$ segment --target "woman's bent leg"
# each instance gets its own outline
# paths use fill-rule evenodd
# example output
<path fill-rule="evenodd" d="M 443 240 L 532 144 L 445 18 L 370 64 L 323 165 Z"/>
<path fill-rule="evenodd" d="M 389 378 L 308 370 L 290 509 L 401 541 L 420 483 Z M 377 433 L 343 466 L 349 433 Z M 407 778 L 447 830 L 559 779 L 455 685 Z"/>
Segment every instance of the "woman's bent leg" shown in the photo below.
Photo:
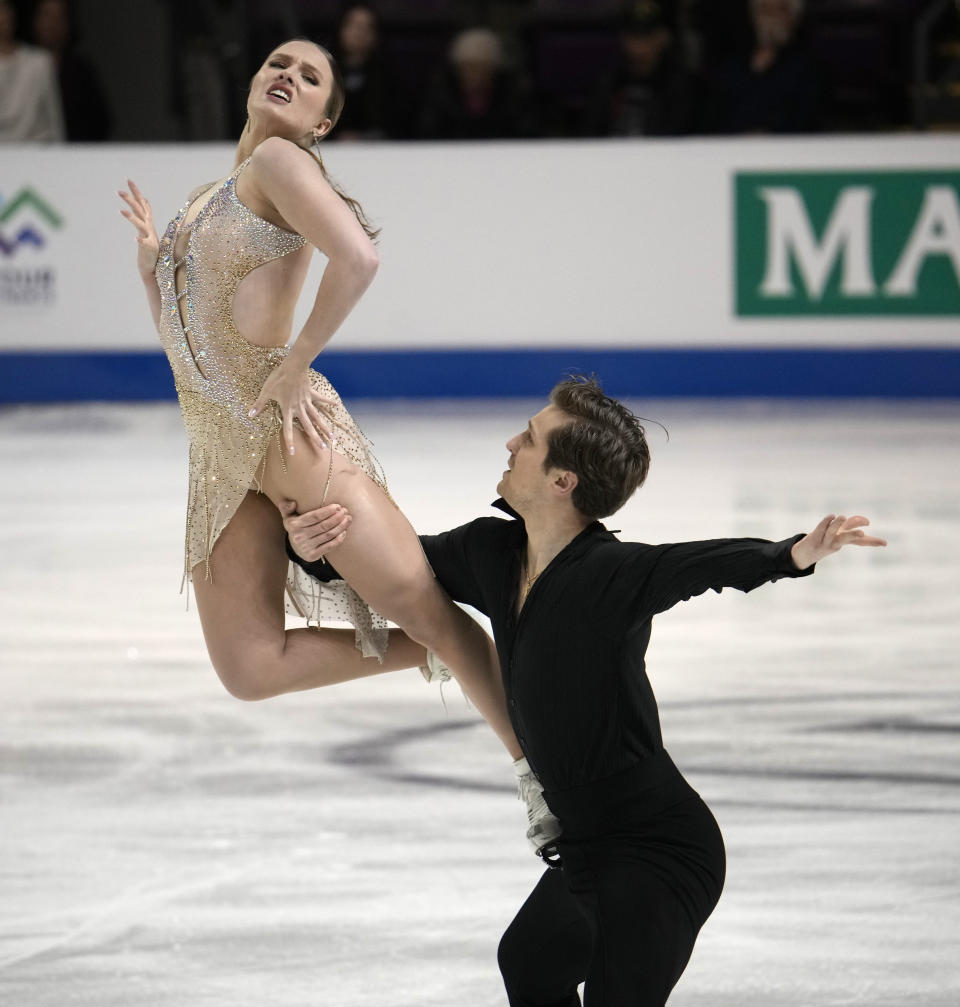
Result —
<path fill-rule="evenodd" d="M 326 497 L 347 507 L 353 519 L 347 539 L 328 554 L 331 562 L 347 582 L 371 608 L 406 631 L 407 635 L 436 653 L 454 673 L 465 692 L 516 759 L 521 753 L 506 712 L 505 698 L 495 648 L 484 630 L 451 601 L 435 580 L 413 528 L 384 492 L 356 466 L 334 453 L 332 477 Z M 301 512 L 323 504 L 331 456 L 319 453 L 297 432 L 295 455 L 281 460 L 276 445 L 270 449 L 263 481 L 264 491 L 277 504 L 286 499 L 293 499 Z"/>
<path fill-rule="evenodd" d="M 382 665 L 374 658 L 364 658 L 356 646 L 353 630 L 285 629 L 284 596 L 287 563 L 282 522 L 278 511 L 266 496 L 249 493 L 217 542 L 211 555 L 209 579 L 202 565 L 196 567 L 193 584 L 205 639 L 214 668 L 229 692 L 240 699 L 256 700 L 288 692 L 313 688 L 425 663 L 425 649 L 398 631 L 391 631 L 388 652 Z"/>

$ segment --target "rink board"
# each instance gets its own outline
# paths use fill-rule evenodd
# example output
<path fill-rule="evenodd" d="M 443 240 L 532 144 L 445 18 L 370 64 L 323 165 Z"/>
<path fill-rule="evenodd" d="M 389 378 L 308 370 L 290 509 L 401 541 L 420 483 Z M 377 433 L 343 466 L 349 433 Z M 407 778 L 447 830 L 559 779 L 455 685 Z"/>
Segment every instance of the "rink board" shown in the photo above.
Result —
<path fill-rule="evenodd" d="M 539 395 L 565 369 L 596 369 L 623 394 L 956 396 L 960 391 L 960 152 L 952 137 L 881 137 L 825 139 L 331 146 L 326 158 L 331 171 L 382 228 L 380 274 L 317 364 L 357 396 Z M 132 176 L 150 197 L 160 230 L 198 182 L 227 175 L 234 152 L 226 145 L 4 148 L 0 165 L 0 402 L 165 398 L 171 390 L 134 266 L 135 245 L 115 192 Z M 316 255 L 298 308 L 294 334 L 307 318 L 324 260 Z"/>

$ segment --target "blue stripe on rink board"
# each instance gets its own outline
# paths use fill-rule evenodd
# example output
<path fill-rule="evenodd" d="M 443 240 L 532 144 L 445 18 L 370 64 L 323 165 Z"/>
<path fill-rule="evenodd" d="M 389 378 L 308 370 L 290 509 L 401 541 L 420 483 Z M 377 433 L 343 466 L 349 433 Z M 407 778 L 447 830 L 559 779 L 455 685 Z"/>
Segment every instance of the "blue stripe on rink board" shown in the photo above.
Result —
<path fill-rule="evenodd" d="M 556 381 L 571 372 L 597 373 L 610 395 L 665 397 L 831 397 L 960 398 L 960 348 L 776 349 L 598 349 L 553 349 L 328 351 L 315 362 L 346 398 L 543 397 Z M 175 398 L 173 380 L 162 352 L 49 352 L 0 352 L 0 403 L 165 400 Z"/>

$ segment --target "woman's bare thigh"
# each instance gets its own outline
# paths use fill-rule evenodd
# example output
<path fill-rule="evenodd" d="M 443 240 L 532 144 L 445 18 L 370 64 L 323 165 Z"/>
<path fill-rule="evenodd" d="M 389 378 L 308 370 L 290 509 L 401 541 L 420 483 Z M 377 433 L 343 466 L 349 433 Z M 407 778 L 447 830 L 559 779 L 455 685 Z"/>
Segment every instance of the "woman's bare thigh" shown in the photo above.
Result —
<path fill-rule="evenodd" d="M 308 444 L 301 433 L 295 431 L 295 455 L 285 458 L 281 467 L 279 449 L 274 443 L 268 455 L 263 481 L 264 492 L 277 504 L 286 499 L 293 499 L 301 513 L 327 502 L 337 502 L 349 510 L 353 520 L 346 540 L 328 554 L 328 558 L 348 583 L 369 605 L 386 618 L 406 627 L 411 617 L 411 598 L 416 595 L 417 621 L 441 618 L 444 609 L 453 607 L 437 584 L 412 526 L 380 487 L 357 466 L 337 453 L 333 452 L 333 469 L 327 490 L 330 456 L 327 450 L 321 453 Z"/>
<path fill-rule="evenodd" d="M 268 648 L 282 648 L 285 628 L 284 596 L 287 567 L 282 520 L 274 504 L 262 494 L 249 492 L 221 534 L 210 556 L 209 577 L 202 563 L 194 568 L 193 585 L 206 643 L 212 662 L 218 669 L 233 662 L 237 655 Z"/>
<path fill-rule="evenodd" d="M 365 473 L 335 452 L 332 459 L 328 449 L 319 453 L 308 444 L 302 434 L 294 432 L 296 453 L 282 461 L 276 444 L 268 452 L 262 489 L 278 506 L 285 500 L 295 500 L 301 512 L 317 507 L 326 499 L 343 504 L 352 515 L 352 524 L 345 541 L 327 554 L 341 575 L 369 606 L 404 630 L 409 638 L 432 651 L 453 670 L 465 691 L 516 759 L 521 752 L 508 718 L 493 644 L 479 625 L 453 603 L 436 581 L 414 529 L 384 491 Z"/>

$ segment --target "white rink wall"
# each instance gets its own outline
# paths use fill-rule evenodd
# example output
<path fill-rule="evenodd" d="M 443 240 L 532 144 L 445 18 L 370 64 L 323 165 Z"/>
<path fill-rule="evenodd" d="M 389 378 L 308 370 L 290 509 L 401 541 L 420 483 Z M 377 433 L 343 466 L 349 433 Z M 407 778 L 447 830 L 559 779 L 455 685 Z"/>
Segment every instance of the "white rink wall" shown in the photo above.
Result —
<path fill-rule="evenodd" d="M 545 351 L 569 348 L 643 351 L 935 349 L 956 364 L 960 333 L 960 209 L 952 221 L 960 172 L 960 141 L 952 137 L 879 136 L 869 138 L 705 140 L 643 142 L 331 145 L 326 152 L 327 167 L 382 228 L 380 275 L 331 345 L 332 352 Z M 233 148 L 225 145 L 0 147 L 0 352 L 8 356 L 3 400 L 24 353 L 155 353 L 158 349 L 134 266 L 135 245 L 115 192 L 132 176 L 152 202 L 159 231 L 199 183 L 225 176 L 233 167 Z M 851 186 L 886 173 L 928 173 L 941 197 L 940 217 L 913 219 L 898 241 L 914 241 L 914 276 L 924 288 L 914 308 L 895 298 L 867 303 L 844 297 L 845 276 L 866 258 L 884 225 L 864 202 L 859 220 L 848 215 L 841 185 L 825 223 L 810 204 L 810 221 L 780 241 L 796 286 L 809 303 L 799 311 L 773 309 L 758 317 L 737 312 L 737 265 L 765 235 L 737 226 L 736 177 L 760 172 L 850 176 Z M 836 313 L 818 313 L 814 273 L 834 275 Z M 324 260 L 318 254 L 299 309 L 298 325 L 308 312 Z"/>

